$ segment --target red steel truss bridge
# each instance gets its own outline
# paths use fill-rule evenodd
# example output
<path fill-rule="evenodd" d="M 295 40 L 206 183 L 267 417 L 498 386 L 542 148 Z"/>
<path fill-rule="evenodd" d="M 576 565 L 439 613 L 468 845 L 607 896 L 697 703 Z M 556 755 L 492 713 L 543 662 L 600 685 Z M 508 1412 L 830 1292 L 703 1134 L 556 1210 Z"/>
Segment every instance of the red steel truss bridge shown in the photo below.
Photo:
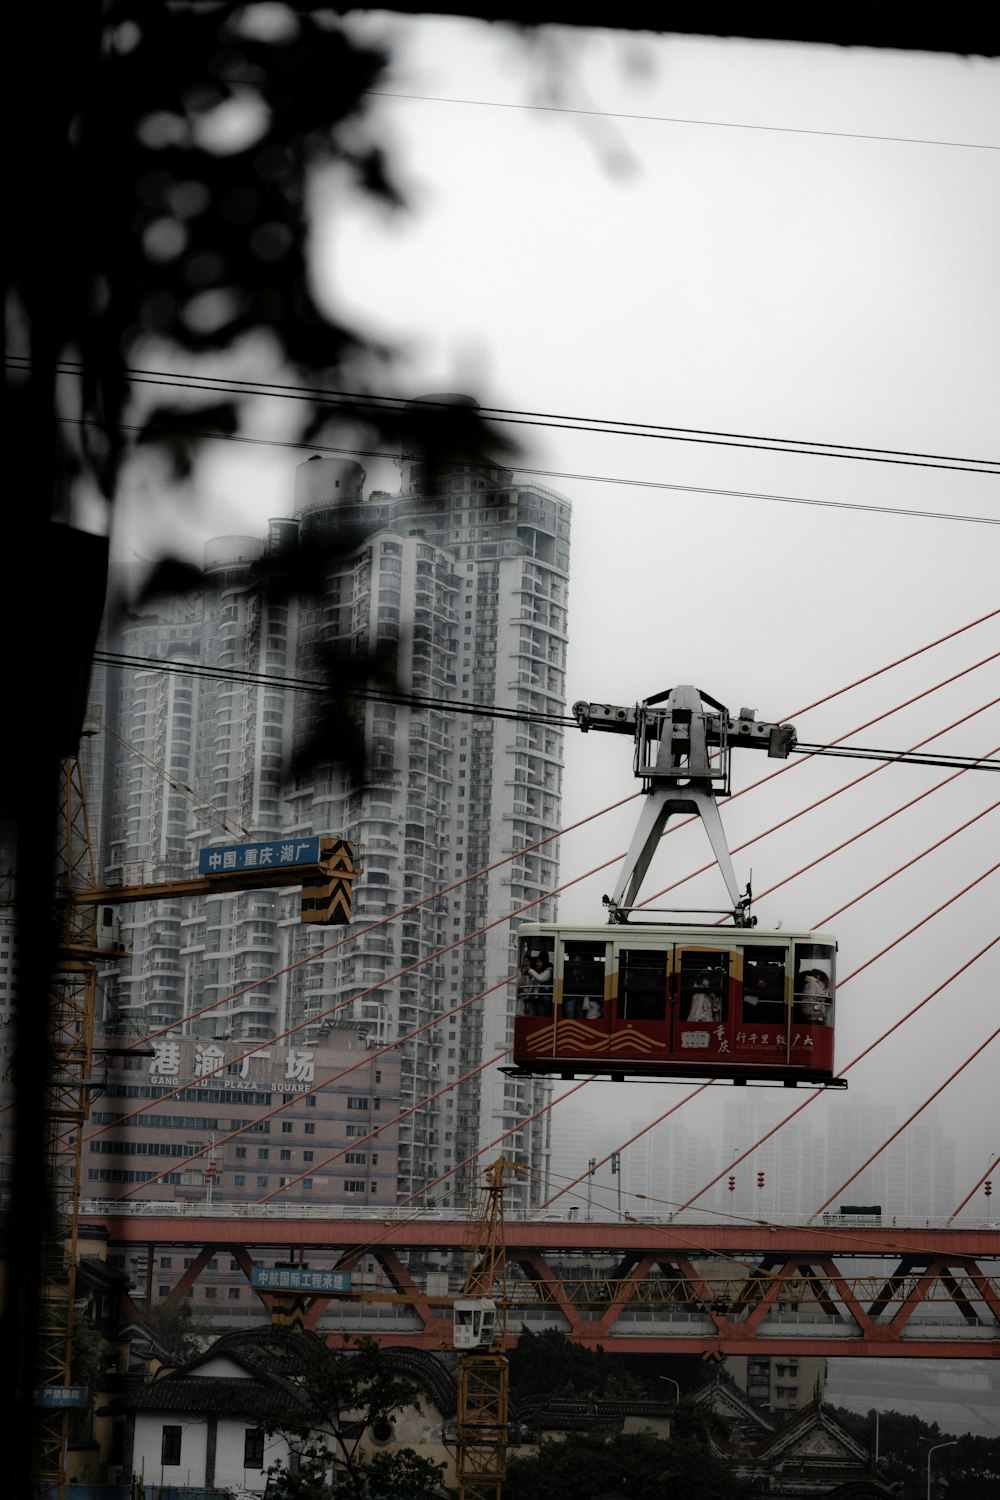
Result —
<path fill-rule="evenodd" d="M 797 1354 L 833 1357 L 1000 1358 L 1000 1228 L 811 1224 L 540 1220 L 513 1216 L 506 1222 L 503 1291 L 511 1342 L 523 1326 L 537 1333 L 552 1326 L 583 1346 L 617 1352 L 724 1355 Z M 289 1268 L 288 1293 L 255 1292 L 274 1317 L 294 1302 L 297 1320 L 335 1340 L 361 1332 L 396 1347 L 451 1348 L 451 1305 L 460 1287 L 465 1219 L 394 1210 L 341 1217 L 343 1209 L 262 1211 L 259 1205 L 213 1205 L 210 1214 L 188 1204 L 82 1204 L 81 1223 L 107 1238 L 108 1253 L 126 1256 L 136 1269 L 128 1313 L 141 1317 L 175 1307 L 190 1294 L 196 1302 L 225 1265 L 230 1283 L 253 1286 L 255 1268 Z M 163 1284 L 162 1261 L 177 1263 L 190 1262 L 169 1286 Z M 326 1283 L 351 1290 L 317 1290 L 318 1271 L 343 1273 Z"/>

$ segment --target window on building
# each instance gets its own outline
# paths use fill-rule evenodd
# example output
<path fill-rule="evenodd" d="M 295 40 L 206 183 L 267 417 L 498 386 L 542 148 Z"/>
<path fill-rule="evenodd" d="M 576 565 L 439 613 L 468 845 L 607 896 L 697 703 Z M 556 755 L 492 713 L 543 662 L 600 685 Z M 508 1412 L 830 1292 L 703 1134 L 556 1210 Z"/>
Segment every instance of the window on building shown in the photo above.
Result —
<path fill-rule="evenodd" d="M 292 1154 L 291 1149 L 281 1149 L 279 1155 L 281 1162 L 290 1162 L 292 1158 Z"/>
<path fill-rule="evenodd" d="M 246 1185 L 246 1179 L 244 1174 L 236 1174 L 234 1178 L 234 1186 L 237 1188 L 244 1188 Z"/>
<path fill-rule="evenodd" d="M 244 1449 L 244 1468 L 261 1470 L 264 1465 L 264 1431 L 259 1428 L 247 1428 L 245 1432 Z"/>
<path fill-rule="evenodd" d="M 282 1122 L 282 1133 L 287 1134 L 292 1133 L 293 1129 L 293 1122 L 287 1120 Z"/>
<path fill-rule="evenodd" d="M 232 1302 L 239 1301 L 240 1299 L 240 1289 L 237 1285 L 232 1287 L 228 1288 L 228 1300 Z"/>
<path fill-rule="evenodd" d="M 258 1161 L 264 1161 L 268 1160 L 269 1154 L 269 1148 L 258 1148 L 257 1155 Z"/>
<path fill-rule="evenodd" d="M 266 1176 L 258 1176 L 256 1180 L 256 1184 L 258 1188 L 266 1188 L 268 1185 L 268 1180 Z"/>
<path fill-rule="evenodd" d="M 344 1191 L 348 1193 L 364 1193 L 366 1190 L 366 1184 L 364 1180 L 352 1179 L 344 1180 Z"/>
<path fill-rule="evenodd" d="M 306 1122 L 304 1126 L 304 1134 L 314 1135 L 316 1129 L 315 1122 Z"/>
<path fill-rule="evenodd" d="M 181 1425 L 165 1424 L 162 1429 L 161 1444 L 161 1465 L 166 1466 L 178 1466 L 181 1461 L 181 1451 L 182 1429 Z"/>

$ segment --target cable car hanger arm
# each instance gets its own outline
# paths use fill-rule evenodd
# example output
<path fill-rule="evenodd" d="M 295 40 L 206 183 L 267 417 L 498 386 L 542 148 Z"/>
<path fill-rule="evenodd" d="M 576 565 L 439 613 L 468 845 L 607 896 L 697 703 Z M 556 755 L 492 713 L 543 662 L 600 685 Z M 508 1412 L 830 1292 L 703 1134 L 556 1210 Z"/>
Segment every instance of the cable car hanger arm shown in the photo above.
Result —
<path fill-rule="evenodd" d="M 611 922 L 624 922 L 635 907 L 640 888 L 669 816 L 674 813 L 696 814 L 703 823 L 732 904 L 733 919 L 739 927 L 756 925 L 749 913 L 751 892 L 740 894 L 718 811 L 717 798 L 730 795 L 730 750 L 736 745 L 766 750 L 769 757 L 785 759 L 796 746 L 796 733 L 792 725 L 757 721 L 754 710 L 744 708 L 733 718 L 722 705 L 695 687 L 684 684 L 651 697 L 631 708 L 579 701 L 572 708 L 579 727 L 585 732 L 592 728 L 632 735 L 635 742 L 634 773 L 642 779 L 645 798 L 633 838 L 614 892 L 605 902 Z"/>

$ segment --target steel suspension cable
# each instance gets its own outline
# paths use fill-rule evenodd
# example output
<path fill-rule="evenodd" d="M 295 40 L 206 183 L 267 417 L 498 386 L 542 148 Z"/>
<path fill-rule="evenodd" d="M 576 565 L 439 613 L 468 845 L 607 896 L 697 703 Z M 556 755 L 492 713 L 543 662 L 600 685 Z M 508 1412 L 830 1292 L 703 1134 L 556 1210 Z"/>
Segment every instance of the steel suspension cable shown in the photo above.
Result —
<path fill-rule="evenodd" d="M 828 850 L 794 872 L 763 891 L 761 895 L 769 895 L 800 875 L 805 873 L 875 830 L 883 826 L 929 797 L 941 790 L 959 777 L 968 772 L 965 768 L 946 777 L 878 819 L 875 820 L 848 838 L 835 845 Z M 959 830 L 955 829 L 935 844 L 925 849 L 905 866 L 901 866 L 880 884 L 885 884 L 889 878 L 893 878 L 905 868 L 923 858 L 934 849 L 955 835 Z M 861 899 L 860 895 L 846 905 L 854 905 Z M 1000 750 L 1000 743 L 988 753 L 993 754 Z M 962 827 L 968 827 L 976 818 L 968 820 Z M 1000 805 L 999 801 L 993 803 L 988 811 Z M 980 813 L 977 817 L 984 815 Z"/>
<path fill-rule="evenodd" d="M 275 1040 L 281 1040 L 306 1026 L 315 1025 L 318 1021 L 360 998 L 374 989 L 381 988 L 383 984 L 389 981 L 382 981 L 382 985 L 374 986 L 367 990 L 364 990 L 344 1001 L 322 1013 L 314 1017 L 310 1017 L 308 1021 L 301 1023 L 297 1026 L 289 1029 L 276 1038 L 270 1038 L 265 1042 L 243 1054 L 235 1061 L 242 1061 L 244 1058 L 252 1055 L 262 1047 L 271 1043 Z M 571 886 L 580 882 L 581 880 L 589 878 L 592 874 L 596 873 L 600 870 L 606 868 L 611 864 L 615 863 L 623 856 L 617 856 L 616 859 L 606 861 L 587 872 L 583 876 L 577 877 L 573 880 L 563 883 L 548 893 L 527 904 L 518 911 L 510 914 L 498 921 L 505 921 L 528 910 L 540 900 L 548 899 Z M 117 1128 L 131 1119 L 139 1115 L 148 1109 L 152 1108 L 154 1104 L 158 1104 L 171 1097 L 175 1094 L 183 1090 L 179 1087 L 162 1096 L 158 1100 L 152 1101 L 138 1109 L 118 1119 L 111 1125 L 103 1127 L 99 1130 L 92 1133 L 84 1138 L 85 1141 L 92 1139 L 97 1135 L 102 1134 L 107 1130 Z M 975 625 L 981 623 L 985 620 L 992 617 L 992 615 L 982 616 L 979 620 L 974 621 L 945 637 L 941 637 L 937 641 L 929 643 L 929 645 L 921 648 L 916 652 L 912 653 L 907 657 L 900 658 L 899 661 L 908 660 L 924 651 L 929 649 L 954 635 L 960 634 L 963 631 L 971 628 Z M 452 951 L 455 947 L 460 946 L 462 942 L 468 941 L 483 932 L 488 931 L 490 927 L 498 925 L 498 922 L 489 924 L 477 933 L 470 934 L 467 938 L 463 939 L 458 943 L 449 945 L 428 956 L 426 959 L 420 961 L 420 963 L 431 961 L 430 959 L 438 957 L 447 952 Z M 549 835 L 546 839 L 538 841 L 536 844 L 527 846 L 524 850 L 517 851 L 517 853 L 497 862 L 496 865 L 487 868 L 491 869 L 508 862 L 510 859 L 518 857 L 543 843 L 547 842 L 551 839 L 559 836 L 559 834 Z M 341 939 L 338 943 L 330 945 L 316 954 L 308 955 L 302 960 L 296 961 L 296 964 L 288 967 L 296 967 L 302 963 L 311 961 L 315 958 L 320 957 L 324 954 L 339 946 L 349 939 Z M 837 693 L 828 695 L 826 699 L 820 700 L 816 702 L 824 702 L 841 694 L 850 690 L 851 687 L 858 685 L 856 682 L 841 690 Z M 593 817 L 600 816 L 605 811 L 611 810 L 611 808 L 617 807 L 633 798 L 623 798 L 617 803 L 611 804 L 609 808 L 603 809 L 601 813 L 590 815 Z M 224 1063 L 204 1075 L 204 1079 L 210 1077 L 217 1073 L 222 1071 L 224 1067 L 230 1066 L 232 1064 Z M 195 1014 L 203 1014 L 206 1010 L 214 1008 L 214 1006 L 220 1003 L 224 1003 L 226 999 L 235 998 L 234 995 L 229 997 L 223 997 L 222 1001 L 213 1002 L 210 1006 L 204 1008 Z M 389 977 L 392 979 L 400 977 L 404 974 L 411 972 L 413 968 L 419 967 L 419 963 L 401 971 L 395 975 Z M 415 907 L 424 904 L 427 900 L 437 899 L 437 896 L 429 896 L 431 897 L 422 898 L 421 902 L 415 903 L 411 907 L 403 909 L 404 911 L 413 909 Z M 449 890 L 453 889 L 462 884 L 466 883 L 466 880 L 476 878 L 476 876 L 471 876 L 462 881 L 454 883 L 455 884 L 444 889 L 446 891 L 438 894 L 442 894 Z M 134 1191 L 138 1191 L 151 1184 L 146 1183 L 138 1185 L 122 1196 L 130 1196 Z M 297 1095 L 287 1101 L 272 1113 L 277 1113 L 281 1109 L 286 1107 L 296 1099 L 303 1096 Z M 371 931 L 380 926 L 384 925 L 386 921 L 394 919 L 390 917 L 378 923 L 373 924 L 372 927 L 364 930 L 366 932 Z M 267 982 L 267 980 L 261 980 L 236 993 L 242 994 L 255 987 L 257 984 Z M 443 1013 L 442 1016 L 434 1018 L 424 1025 L 433 1025 L 450 1013 Z M 569 826 L 570 829 L 580 826 L 580 824 L 591 820 L 589 818 L 581 820 L 577 823 Z M 463 1003 L 463 1005 L 472 1003 L 482 996 L 477 996 Z M 510 981 L 506 977 L 499 985 L 491 988 L 498 988 Z M 172 1169 L 176 1169 L 176 1167 L 186 1165 L 185 1161 L 180 1163 L 174 1163 Z M 196 1155 L 187 1159 L 188 1161 L 192 1160 L 204 1153 L 199 1151 Z M 174 1022 L 171 1027 L 163 1028 L 163 1030 L 171 1029 L 178 1023 Z M 162 1035 L 162 1031 L 151 1034 L 154 1036 Z M 150 1179 L 150 1183 L 159 1179 L 159 1177 Z M 890 669 L 890 666 L 879 670 L 885 671 Z M 760 779 L 763 781 L 770 780 L 770 777 Z M 754 786 L 761 785 L 760 781 L 752 785 Z M 750 791 L 754 787 L 749 787 L 744 790 Z M 964 671 L 963 673 L 955 674 L 958 676 L 965 675 Z M 874 676 L 879 675 L 879 673 L 874 673 L 869 676 Z M 324 1083 L 316 1087 L 325 1087 Z M 161 1176 L 168 1174 L 165 1172 L 158 1175 Z M 362 1060 L 366 1063 L 369 1059 L 367 1058 Z M 969 672 L 976 668 L 968 668 Z M 1000 613 L 1000 611 L 996 611 L 992 614 Z M 922 694 L 918 697 L 926 696 L 926 694 Z M 877 722 L 877 720 L 872 720 L 868 722 Z M 403 1038 L 399 1040 L 408 1040 L 408 1038 Z M 425 1029 L 422 1026 L 418 1031 Z M 392 1046 L 398 1045 L 398 1043 L 393 1043 Z M 898 662 L 889 666 L 900 664 Z M 859 681 L 869 680 L 867 679 L 861 679 Z M 946 679 L 947 682 L 954 679 Z M 784 770 L 789 768 L 787 767 L 781 769 Z M 557 1099 L 553 1104 L 558 1103 Z M 984 663 L 979 663 L 975 665 L 980 665 Z M 418 1034 L 415 1032 L 410 1035 Z M 908 700 L 912 702 L 917 700 Z M 852 733 L 857 731 L 848 731 Z M 875 773 L 866 773 L 870 775 Z M 485 872 L 476 872 L 480 874 Z M 363 933 L 356 935 L 365 935 Z M 193 1019 L 192 1016 L 187 1019 Z M 311 1090 L 307 1092 L 312 1092 L 315 1090 Z M 172 1170 L 169 1167 L 167 1171 Z M 283 970 L 278 973 L 287 971 Z M 639 794 L 631 794 L 634 796 Z M 990 660 L 990 657 L 985 660 Z M 455 1009 L 460 1009 L 460 1006 Z M 907 705 L 900 705 L 901 707 Z M 883 767 L 878 769 L 885 769 Z M 211 1149 L 210 1147 L 204 1149 Z M 244 1129 L 249 1127 L 243 1127 Z"/>
<path fill-rule="evenodd" d="M 990 1177 L 993 1171 L 1000 1167 L 1000 1153 L 998 1153 L 993 1161 L 987 1166 L 986 1170 L 948 1217 L 949 1225 Z"/>
<path fill-rule="evenodd" d="M 857 679 L 846 687 L 824 696 L 799 709 L 794 713 L 786 716 L 789 720 L 799 717 L 857 687 L 872 681 L 898 666 L 915 659 L 919 656 L 1000 615 L 1000 608 L 989 612 L 924 645 Z"/>
<path fill-rule="evenodd" d="M 216 1074 L 260 1050 L 264 1046 L 283 1039 L 306 1026 L 311 1026 L 357 1000 L 384 987 L 386 983 L 410 973 L 427 963 L 451 951 L 499 926 L 509 923 L 514 917 L 521 915 L 539 903 L 588 878 L 605 865 L 600 865 L 582 875 L 564 883 L 550 891 L 539 896 L 517 909 L 505 914 L 455 942 L 425 956 L 413 964 L 344 1000 L 278 1035 L 248 1050 L 235 1059 L 221 1063 L 216 1067 L 199 1076 L 199 1082 Z M 190 1084 L 183 1084 L 107 1124 L 83 1137 L 84 1143 L 111 1130 L 120 1128 L 123 1124 L 188 1088 Z M 462 1002 L 452 1010 L 431 1018 L 411 1035 L 437 1024 L 451 1014 L 458 1011 L 511 982 L 511 976 L 507 975 L 487 990 Z M 185 1158 L 143 1183 L 135 1185 L 113 1201 L 118 1201 L 146 1188 L 170 1172 L 195 1160 L 213 1148 L 209 1145 Z M 280 1105 L 261 1118 L 267 1118 L 280 1112 L 307 1095 L 316 1092 L 333 1080 L 328 1079 L 287 1099 Z M 255 1122 L 248 1122 L 228 1136 L 227 1140 L 252 1129 Z M 386 1051 L 397 1047 L 410 1037 L 402 1037 L 386 1045 Z M 369 1054 L 353 1067 L 365 1064 L 371 1059 Z M 613 860 L 604 863 L 610 864 Z"/>
<path fill-rule="evenodd" d="M 966 1057 L 962 1062 L 874 1152 L 810 1215 L 810 1221 L 830 1205 L 839 1194 L 846 1188 L 904 1132 L 909 1126 L 1000 1034 L 1000 1025 Z M 1000 941 L 999 937 L 993 941 Z"/>
<path fill-rule="evenodd" d="M 839 981 L 838 989 L 894 948 L 976 886 L 1000 869 L 1000 861 L 937 907 L 919 922 L 898 937 L 870 959 Z M 687 1208 L 788 1123 L 820 1096 L 819 1092 L 811 1095 L 756 1141 L 744 1152 L 703 1185 L 698 1192 L 679 1207 L 677 1213 Z M 942 985 L 884 1032 L 879 1038 L 855 1057 L 842 1071 L 846 1073 L 878 1045 L 885 1040 L 940 991 Z M 996 939 L 952 975 L 946 984 L 959 976 L 1000 939 Z M 631 1140 L 637 1139 L 661 1121 L 655 1120 Z"/>
<path fill-rule="evenodd" d="M 352 931 L 336 941 L 199 1008 L 129 1044 L 128 1051 L 146 1045 L 170 1031 L 244 995 L 259 987 L 296 969 L 324 957 L 434 901 L 439 900 L 473 881 L 481 878 L 608 813 L 635 799 L 640 793 L 633 793 L 505 856 L 372 923 L 366 927 Z M 313 1025 L 320 1017 L 313 1017 L 281 1035 L 286 1037 L 304 1026 Z M 260 1043 L 260 1049 L 283 1037 L 272 1037 Z M 538 899 L 548 899 L 554 893 L 548 892 Z M 436 957 L 448 950 L 442 949 L 429 957 Z M 388 977 L 385 983 L 401 976 L 397 974 Z M 350 998 L 357 999 L 371 991 L 366 991 Z"/>
<path fill-rule="evenodd" d="M 989 951 L 1000 941 L 999 937 L 994 939 L 957 969 L 953 973 L 851 1060 L 841 1072 L 846 1073 L 866 1057 Z M 711 1179 L 680 1207 L 679 1212 L 690 1207 L 707 1191 L 783 1128 L 820 1097 L 819 1093 L 813 1093 L 766 1132 Z M 886 952 L 911 933 L 907 933 L 881 952 Z"/>
<path fill-rule="evenodd" d="M 214 1146 L 211 1142 L 169 1165 L 146 1181 L 128 1189 L 113 1201 L 122 1201 L 151 1186 L 172 1172 L 188 1166 L 213 1149 L 225 1144 L 284 1111 L 292 1104 L 316 1093 L 385 1055 L 441 1021 L 451 1018 L 494 991 L 510 983 L 506 975 L 503 980 L 476 995 L 470 997 L 440 1015 L 431 1018 L 403 1037 L 365 1054 L 358 1061 L 261 1113 L 255 1119 L 233 1129 L 221 1137 L 217 1137 Z M 438 1094 L 426 1096 L 405 1113 L 409 1113 Z M 508 1047 L 499 1057 L 507 1055 Z M 115 1127 L 106 1125 L 105 1130 Z M 447 1092 L 447 1087 L 438 1092 Z M 344 1150 L 353 1149 L 348 1145 Z"/>
<path fill-rule="evenodd" d="M 887 764 L 882 764 L 861 773 L 854 779 L 846 782 L 840 787 L 826 794 L 771 826 L 762 832 L 734 847 L 732 853 L 737 853 L 753 846 L 771 834 L 778 831 L 796 821 L 810 812 L 859 785 L 878 774 L 892 768 Z M 920 748 L 980 714 L 1000 702 L 1000 698 L 995 698 L 922 740 L 918 742 L 913 748 Z M 639 905 L 645 906 L 674 890 L 688 881 L 713 868 L 714 862 L 710 861 L 651 895 L 643 900 Z M 753 789 L 794 767 L 786 766 L 753 784 L 745 790 L 749 791 Z M 958 776 L 964 774 L 970 768 L 964 767 L 938 783 L 934 790 L 938 787 L 946 785 Z M 762 894 L 767 894 L 794 877 L 789 876 Z M 909 701 L 887 712 L 886 716 L 910 705 Z M 1000 746 L 995 746 L 981 758 L 985 759 L 996 753 Z M 674 829 L 678 829 L 695 820 L 696 819 L 689 818 L 676 825 Z M 820 862 L 831 854 L 838 851 L 834 848 L 813 863 Z M 871 824 L 868 829 L 861 831 L 866 832 L 878 824 Z M 668 832 L 675 831 L 669 829 L 660 837 L 665 837 Z M 797 762 L 796 765 L 801 765 L 805 762 Z M 985 663 L 977 663 L 976 666 L 982 665 Z M 957 675 L 966 675 L 964 672 Z M 947 684 L 938 684 L 942 686 Z M 927 696 L 923 694 L 919 696 Z M 807 866 L 803 869 L 811 867 Z"/>

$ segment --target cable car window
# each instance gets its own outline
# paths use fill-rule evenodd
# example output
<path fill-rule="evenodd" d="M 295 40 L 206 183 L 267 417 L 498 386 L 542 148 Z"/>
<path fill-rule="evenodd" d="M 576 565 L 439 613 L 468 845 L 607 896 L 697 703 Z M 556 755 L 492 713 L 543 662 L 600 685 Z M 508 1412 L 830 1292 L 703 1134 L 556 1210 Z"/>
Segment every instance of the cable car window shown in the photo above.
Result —
<path fill-rule="evenodd" d="M 564 949 L 563 984 L 562 989 L 563 1014 L 565 1018 L 602 1019 L 604 1008 L 606 945 L 602 942 L 566 941 Z"/>
<path fill-rule="evenodd" d="M 543 942 L 536 939 L 531 941 L 524 940 L 521 945 L 517 982 L 516 1014 L 524 1016 L 543 1016 L 551 1014 L 553 1006 L 553 970 L 551 954 Z"/>
<path fill-rule="evenodd" d="M 622 950 L 619 957 L 618 1018 L 636 1021 L 665 1020 L 667 996 L 667 954 L 653 949 Z"/>
<path fill-rule="evenodd" d="M 832 1025 L 835 976 L 834 969 L 834 950 L 826 945 L 797 943 L 795 947 L 794 1008 L 794 1019 L 797 1023 L 809 1025 Z"/>
<path fill-rule="evenodd" d="M 748 947 L 744 950 L 743 973 L 743 997 L 742 1020 L 759 1026 L 779 1024 L 785 1022 L 785 997 L 786 951 L 784 947 L 761 946 Z"/>
<path fill-rule="evenodd" d="M 681 956 L 680 991 L 681 1018 L 686 1021 L 716 1023 L 728 1020 L 728 984 L 729 954 L 721 952 L 709 955 L 704 952 L 682 951 Z"/>

